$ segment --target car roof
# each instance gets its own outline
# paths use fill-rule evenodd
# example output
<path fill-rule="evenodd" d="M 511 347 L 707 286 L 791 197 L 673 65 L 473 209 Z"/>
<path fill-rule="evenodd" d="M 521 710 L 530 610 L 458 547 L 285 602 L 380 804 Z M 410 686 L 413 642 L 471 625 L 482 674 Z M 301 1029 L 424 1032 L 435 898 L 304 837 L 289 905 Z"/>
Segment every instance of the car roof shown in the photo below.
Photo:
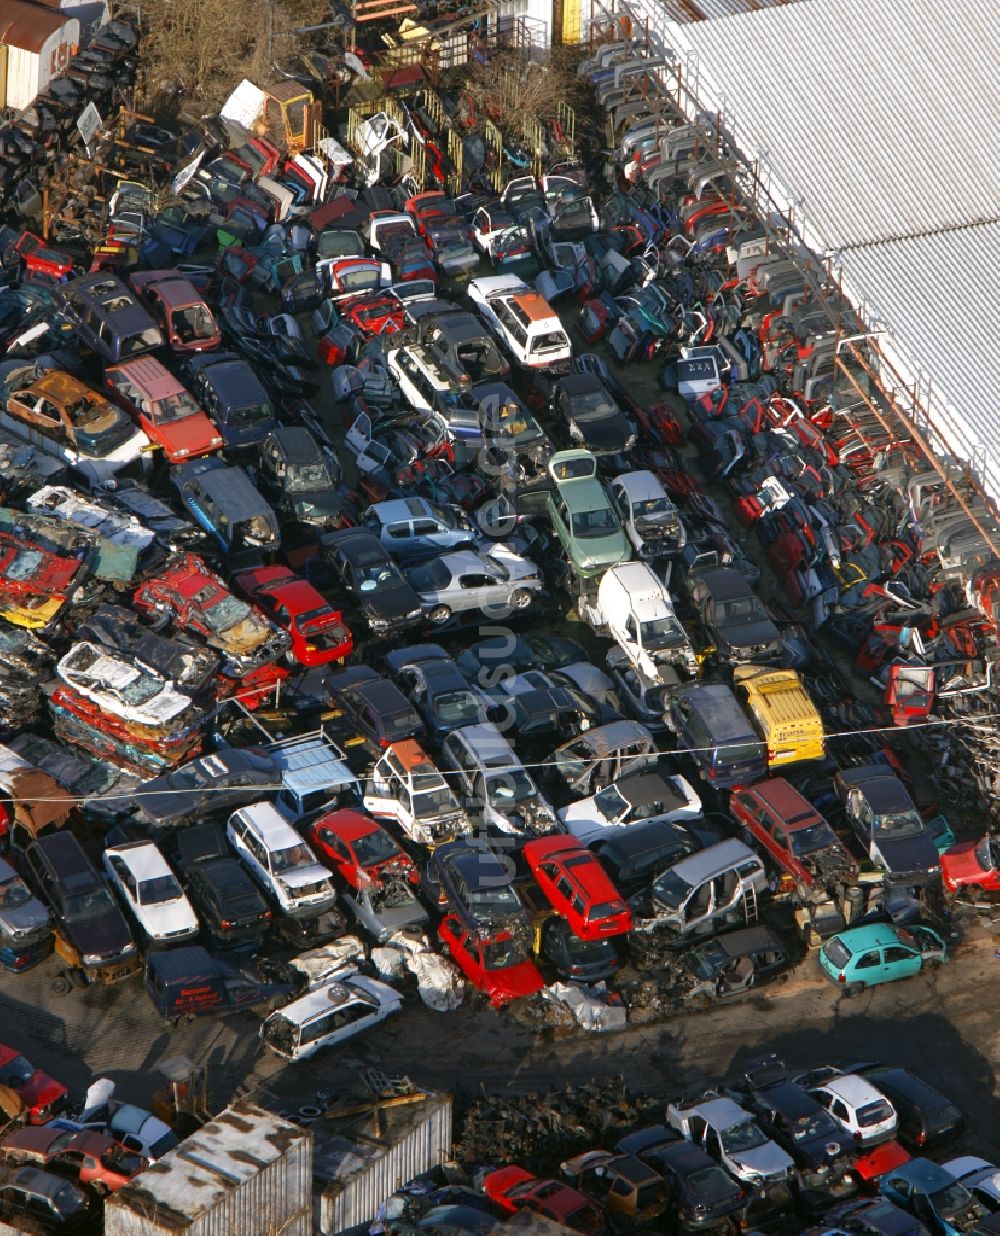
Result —
<path fill-rule="evenodd" d="M 490 722 L 484 722 L 463 727 L 457 731 L 465 743 L 485 768 L 507 768 L 521 764 L 509 742 L 496 725 Z"/>
<path fill-rule="evenodd" d="M 314 462 L 322 457 L 322 452 L 311 432 L 303 426 L 280 426 L 274 430 L 270 436 L 275 440 L 286 460 L 293 465 Z"/>
<path fill-rule="evenodd" d="M 390 499 L 373 504 L 370 510 L 375 513 L 383 524 L 410 519 L 430 514 L 430 506 L 423 498 L 410 498 Z"/>
<path fill-rule="evenodd" d="M 148 841 L 138 841 L 109 847 L 104 852 L 109 855 L 119 855 L 137 880 L 146 880 L 170 874 L 170 869 L 162 855 L 154 844 Z"/>
<path fill-rule="evenodd" d="M 230 520 L 237 521 L 265 514 L 274 518 L 271 508 L 253 484 L 246 472 L 240 467 L 230 466 L 217 469 L 201 471 L 198 476 L 203 488 L 226 512 Z"/>
<path fill-rule="evenodd" d="M 696 572 L 695 578 L 706 585 L 715 600 L 724 600 L 753 594 L 752 588 L 740 571 L 733 567 L 721 566 L 714 566 L 708 569 Z"/>
<path fill-rule="evenodd" d="M 348 808 L 344 808 L 326 814 L 316 821 L 316 827 L 321 825 L 328 828 L 344 840 L 350 842 L 380 831 L 384 831 L 381 825 L 372 817 L 361 811 Z"/>
<path fill-rule="evenodd" d="M 147 355 L 110 367 L 108 373 L 121 373 L 141 389 L 142 393 L 156 401 L 185 390 L 182 384 L 157 358 Z"/>
<path fill-rule="evenodd" d="M 811 826 L 818 820 L 823 818 L 820 814 L 796 788 L 783 778 L 770 778 L 745 788 L 747 792 L 753 794 L 769 806 L 775 814 L 782 817 L 787 828 L 791 831 Z M 804 814 L 808 811 L 811 817 L 794 824 L 788 824 L 789 818 Z"/>
<path fill-rule="evenodd" d="M 822 1087 L 837 1095 L 850 1105 L 857 1107 L 871 1102 L 884 1101 L 884 1097 L 871 1082 L 855 1074 L 837 1074 L 820 1083 Z"/>
<path fill-rule="evenodd" d="M 340 551 L 344 558 L 355 564 L 364 564 L 383 563 L 389 561 L 389 555 L 376 536 L 368 529 L 361 527 L 352 527 L 333 532 L 323 539 L 324 544 L 328 543 Z"/>
<path fill-rule="evenodd" d="M 614 478 L 612 484 L 622 489 L 632 501 L 640 501 L 652 498 L 658 498 L 667 496 L 663 484 L 655 474 L 647 470 L 637 470 L 630 472 L 624 473 Z"/>
<path fill-rule="evenodd" d="M 738 957 L 751 952 L 779 949 L 784 950 L 784 945 L 780 937 L 769 927 L 760 924 L 720 934 L 702 943 L 719 946 L 732 957 Z"/>
<path fill-rule="evenodd" d="M 837 938 L 854 954 L 867 949 L 892 946 L 900 943 L 897 931 L 893 925 L 884 923 L 871 923 L 860 927 L 847 929 L 838 933 Z"/>
<path fill-rule="evenodd" d="M 754 1118 L 733 1100 L 725 1097 L 716 1097 L 697 1102 L 682 1110 L 700 1115 L 721 1133 L 734 1126 L 750 1122 Z"/>
<path fill-rule="evenodd" d="M 167 983 L 188 981 L 197 978 L 215 978 L 220 970 L 220 965 L 205 948 L 197 945 L 189 945 L 167 949 L 150 951 L 147 964 L 155 968 Z M 132 1125 L 134 1132 L 141 1126 L 141 1122 Z M 120 1108 L 116 1114 L 126 1112 L 127 1108 Z"/>
<path fill-rule="evenodd" d="M 893 1175 L 903 1177 L 924 1192 L 932 1192 L 955 1182 L 954 1178 L 948 1170 L 939 1164 L 925 1158 L 919 1157 L 911 1159 L 893 1170 Z"/>
<path fill-rule="evenodd" d="M 631 773 L 619 778 L 615 785 L 619 793 L 633 806 L 664 800 L 668 811 L 686 805 L 688 801 L 687 795 L 677 787 L 675 780 L 654 770 Z"/>
<path fill-rule="evenodd" d="M 728 839 L 705 848 L 674 864 L 671 870 L 687 883 L 693 885 L 698 883 L 715 873 L 736 864 L 751 861 L 759 862 L 754 852 L 740 840 Z"/>
<path fill-rule="evenodd" d="M 237 813 L 252 823 L 260 836 L 268 843 L 274 845 L 293 846 L 302 844 L 301 838 L 271 802 L 260 802 L 241 808 Z"/>
<path fill-rule="evenodd" d="M 895 774 L 881 766 L 872 766 L 868 768 L 847 770 L 851 773 L 867 773 L 865 777 L 839 775 L 844 784 L 858 789 L 873 811 L 878 814 L 912 810 L 914 806 L 911 796 L 903 783 Z"/>
<path fill-rule="evenodd" d="M 936 1090 L 921 1078 L 905 1069 L 897 1067 L 881 1067 L 876 1069 L 866 1070 L 866 1075 L 878 1088 L 883 1089 L 892 1097 L 898 1093 L 911 1102 L 922 1103 L 937 1109 L 947 1105 L 954 1108 L 954 1102 Z"/>
<path fill-rule="evenodd" d="M 760 742 L 758 737 L 740 706 L 731 688 L 722 683 L 693 682 L 684 685 L 674 692 L 675 697 L 682 697 L 695 709 L 710 732 L 713 743 L 723 743 L 733 740 Z"/>

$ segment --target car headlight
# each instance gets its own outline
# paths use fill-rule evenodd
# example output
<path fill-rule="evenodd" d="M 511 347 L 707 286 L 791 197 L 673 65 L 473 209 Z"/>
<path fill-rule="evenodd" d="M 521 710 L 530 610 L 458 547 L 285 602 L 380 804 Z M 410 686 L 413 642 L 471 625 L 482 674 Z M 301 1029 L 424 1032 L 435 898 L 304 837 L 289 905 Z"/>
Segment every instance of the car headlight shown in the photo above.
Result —
<path fill-rule="evenodd" d="M 129 956 L 134 955 L 137 951 L 137 947 L 135 943 L 131 941 L 122 951 L 122 956 Z"/>
<path fill-rule="evenodd" d="M 372 617 L 370 620 L 370 626 L 375 630 L 382 630 L 388 628 L 389 624 L 388 619 L 377 617 Z"/>
<path fill-rule="evenodd" d="M 420 618 L 423 612 L 421 608 L 418 607 L 408 612 L 407 618 L 413 620 Z"/>
<path fill-rule="evenodd" d="M 190 453 L 189 449 L 185 448 L 182 448 L 176 451 L 177 457 L 187 457 Z"/>

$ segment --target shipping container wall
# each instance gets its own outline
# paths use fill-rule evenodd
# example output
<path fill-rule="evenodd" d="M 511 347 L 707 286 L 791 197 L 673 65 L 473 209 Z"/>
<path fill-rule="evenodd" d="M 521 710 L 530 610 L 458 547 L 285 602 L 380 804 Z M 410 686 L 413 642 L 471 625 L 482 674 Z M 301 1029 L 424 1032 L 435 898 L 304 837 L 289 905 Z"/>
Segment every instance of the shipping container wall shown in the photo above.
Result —
<path fill-rule="evenodd" d="M 14 109 L 20 109 L 29 105 L 39 91 L 39 69 L 41 53 L 34 53 L 9 45 L 7 57 L 7 84 L 5 106 Z"/>
<path fill-rule="evenodd" d="M 330 1182 L 317 1200 L 316 1231 L 322 1236 L 333 1236 L 374 1218 L 381 1203 L 407 1181 L 450 1158 L 452 1138 L 452 1102 L 450 1096 L 437 1096 L 427 1101 L 428 1110 L 417 1124 L 383 1155 L 362 1171 L 342 1182 Z"/>
<path fill-rule="evenodd" d="M 47 38 L 38 52 L 29 51 L 12 45 L 7 45 L 6 96 L 2 105 L 16 109 L 27 107 L 39 93 L 47 87 L 52 78 L 63 72 L 79 44 L 79 22 L 74 18 L 70 18 Z"/>
<path fill-rule="evenodd" d="M 183 1232 L 191 1236 L 255 1236 L 310 1236 L 312 1229 L 312 1143 L 310 1138 L 303 1138 L 291 1144 L 281 1155 L 243 1183 L 230 1189 L 209 1209 L 189 1217 L 174 1213 L 157 1218 L 154 1205 L 145 1209 L 137 1198 L 111 1198 L 105 1206 L 104 1236 L 176 1236 Z M 174 1170 L 182 1172 L 191 1168 L 180 1158 Z M 196 1203 L 197 1191 L 192 1190 L 192 1203 Z"/>

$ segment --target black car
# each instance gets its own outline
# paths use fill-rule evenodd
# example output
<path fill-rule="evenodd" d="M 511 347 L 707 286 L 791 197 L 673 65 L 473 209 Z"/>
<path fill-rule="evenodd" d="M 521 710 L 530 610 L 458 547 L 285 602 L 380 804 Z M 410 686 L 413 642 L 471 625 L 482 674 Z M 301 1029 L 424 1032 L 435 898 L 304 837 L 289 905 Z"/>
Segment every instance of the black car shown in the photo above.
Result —
<path fill-rule="evenodd" d="M 798 1198 L 800 1206 L 809 1214 L 823 1213 L 833 1203 L 845 1201 L 857 1195 L 858 1183 L 851 1171 L 856 1146 L 852 1138 L 806 1090 L 788 1079 L 784 1065 L 772 1054 L 748 1060 L 745 1074 L 748 1090 L 747 1100 L 762 1129 L 793 1158 L 798 1169 Z"/>
<path fill-rule="evenodd" d="M 495 853 L 480 836 L 469 836 L 439 845 L 432 853 L 422 874 L 422 885 L 429 900 L 455 914 L 470 931 L 508 930 L 515 933 L 527 932 L 529 920 L 524 906 L 513 886 L 511 865 Z"/>
<path fill-rule="evenodd" d="M 631 450 L 636 441 L 636 427 L 629 417 L 621 410 L 597 375 L 590 373 L 573 373 L 559 380 L 552 389 L 551 410 L 559 418 L 573 445 L 586 448 L 596 455 L 615 455 Z"/>
<path fill-rule="evenodd" d="M 72 1232 L 80 1230 L 90 1219 L 90 1203 L 87 1196 L 80 1187 L 61 1176 L 29 1166 L 23 1166 L 0 1171 L 0 1220 L 13 1221 L 32 1220 L 32 1231 Z"/>
<path fill-rule="evenodd" d="M 651 820 L 613 831 L 608 837 L 599 839 L 591 846 L 622 896 L 628 898 L 648 888 L 659 874 L 682 859 L 721 839 L 721 835 L 706 826 L 696 825 L 688 826 L 665 820 Z"/>
<path fill-rule="evenodd" d="M 506 376 L 510 368 L 493 339 L 480 320 L 469 312 L 461 311 L 436 317 L 422 318 L 419 324 L 419 338 L 434 358 L 451 369 L 466 373 L 472 383 L 486 382 Z"/>
<path fill-rule="evenodd" d="M 188 823 L 216 812 L 228 811 L 260 799 L 265 791 L 279 785 L 281 778 L 277 765 L 263 754 L 241 749 L 224 748 L 182 765 L 160 776 L 144 782 L 135 790 L 133 800 L 138 822 L 151 832 Z"/>
<path fill-rule="evenodd" d="M 747 1194 L 701 1147 L 685 1140 L 679 1140 L 675 1131 L 658 1124 L 621 1138 L 616 1147 L 619 1152 L 634 1155 L 658 1171 L 667 1183 L 669 1198 L 667 1214 L 680 1231 L 690 1233 L 727 1230 L 727 1220 L 734 1224 L 747 1206 Z"/>
<path fill-rule="evenodd" d="M 224 959 L 214 956 L 199 945 L 151 952 L 146 965 L 145 980 L 146 990 L 158 1014 L 166 1020 L 175 1024 L 183 1017 L 220 1015 L 237 1009 L 254 1007 L 290 994 L 294 989 L 291 983 L 267 983 L 257 976 L 238 969 Z"/>
<path fill-rule="evenodd" d="M 395 684 L 363 665 L 331 673 L 326 680 L 325 687 L 329 701 L 343 716 L 339 720 L 343 728 L 363 738 L 377 750 L 383 750 L 391 744 L 409 738 L 420 738 L 425 730 L 420 716 L 406 697 Z"/>
<path fill-rule="evenodd" d="M 184 366 L 190 389 L 222 434 L 226 450 L 247 450 L 260 444 L 276 426 L 274 411 L 266 390 L 247 361 L 232 352 L 215 351 L 195 355 L 186 360 Z"/>
<path fill-rule="evenodd" d="M 788 948 L 777 934 L 767 926 L 755 925 L 720 935 L 696 945 L 683 953 L 680 960 L 692 983 L 689 993 L 721 998 L 761 986 L 789 968 L 794 960 Z"/>
<path fill-rule="evenodd" d="M 420 624 L 422 617 L 422 610 L 418 596 L 376 537 L 364 528 L 348 528 L 324 535 L 321 541 L 321 550 L 325 563 L 336 578 L 350 593 L 354 604 L 374 636 L 381 636 Z"/>
<path fill-rule="evenodd" d="M 394 650 L 385 657 L 386 665 L 397 683 L 420 713 L 432 741 L 439 742 L 453 729 L 487 720 L 490 705 L 483 695 L 471 688 L 452 660 L 439 645 L 429 644 Z"/>
<path fill-rule="evenodd" d="M 571 739 L 597 722 L 597 709 L 563 686 L 548 688 L 535 688 L 513 695 L 497 698 L 496 705 L 501 711 L 495 723 L 510 739 L 519 757 L 527 764 L 548 760 L 556 746 Z"/>
<path fill-rule="evenodd" d="M 779 658 L 782 652 L 780 633 L 743 575 L 734 567 L 712 565 L 693 567 L 686 578 L 691 601 L 702 623 L 714 641 L 717 659 L 724 662 L 771 662 Z"/>
<path fill-rule="evenodd" d="M 965 1126 L 962 1112 L 953 1102 L 912 1073 L 901 1068 L 872 1065 L 859 1070 L 867 1079 L 891 1101 L 897 1112 L 898 1120 L 898 1137 L 904 1144 L 921 1153 L 952 1140 L 960 1134 Z"/>
<path fill-rule="evenodd" d="M 334 457 L 320 446 L 308 428 L 298 426 L 276 428 L 264 441 L 257 458 L 257 485 L 272 507 L 283 519 L 317 527 L 334 527 L 342 515 L 342 503 L 336 489 L 339 478 L 339 468 Z"/>
<path fill-rule="evenodd" d="M 932 883 L 940 877 L 940 859 L 935 842 L 902 781 L 885 765 L 868 765 L 841 770 L 835 775 L 834 785 L 848 820 L 868 856 L 885 870 L 891 882 L 908 886 Z"/>
<path fill-rule="evenodd" d="M 138 619 L 134 612 L 117 605 L 106 603 L 101 605 L 78 626 L 74 634 L 76 639 L 89 641 L 127 655 L 129 659 L 146 666 L 165 680 L 173 682 L 178 690 L 196 696 L 214 685 L 221 661 L 218 655 L 204 646 L 199 646 L 152 631 Z"/>
<path fill-rule="evenodd" d="M 244 952 L 255 952 L 260 948 L 271 923 L 272 915 L 263 896 L 240 862 L 232 855 L 221 827 L 215 824 L 204 824 L 181 829 L 176 838 L 177 863 L 187 895 L 199 916 L 212 946 Z"/>
<path fill-rule="evenodd" d="M 137 948 L 125 918 L 113 899 L 109 888 L 90 862 L 76 838 L 68 831 L 36 837 L 24 850 L 23 873 L 40 898 L 53 912 L 56 930 L 79 956 L 79 966 L 90 980 L 113 983 L 135 972 L 138 967 Z"/>
<path fill-rule="evenodd" d="M 575 935 L 566 921 L 557 916 L 551 916 L 541 925 L 541 957 L 555 968 L 560 977 L 587 983 L 603 981 L 611 977 L 620 967 L 620 958 L 614 941 L 610 939 L 584 941 Z"/>
<path fill-rule="evenodd" d="M 455 661 L 462 674 L 474 685 L 489 689 L 506 677 L 533 669 L 557 669 L 569 664 L 588 660 L 587 651 L 577 642 L 567 637 L 543 635 L 519 636 L 499 635 L 482 640 L 457 655 Z"/>

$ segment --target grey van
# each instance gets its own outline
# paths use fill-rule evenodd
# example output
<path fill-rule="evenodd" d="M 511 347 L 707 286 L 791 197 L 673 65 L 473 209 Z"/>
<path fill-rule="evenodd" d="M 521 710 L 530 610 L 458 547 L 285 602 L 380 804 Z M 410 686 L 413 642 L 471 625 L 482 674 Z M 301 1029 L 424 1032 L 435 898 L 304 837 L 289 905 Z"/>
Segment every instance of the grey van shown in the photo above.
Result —
<path fill-rule="evenodd" d="M 200 458 L 173 468 L 172 480 L 184 505 L 201 528 L 210 535 L 234 565 L 239 561 L 264 560 L 280 547 L 280 532 L 277 517 L 242 468 L 228 466 L 219 458 Z"/>
<path fill-rule="evenodd" d="M 106 273 L 100 272 L 77 277 L 60 289 L 63 312 L 83 342 L 108 362 L 115 363 L 128 360 L 163 346 L 165 341 L 160 328 L 134 295 L 120 280 Z"/>
<path fill-rule="evenodd" d="M 729 686 L 721 683 L 693 682 L 674 689 L 669 695 L 665 719 L 668 728 L 676 735 L 678 747 L 687 751 L 702 777 L 715 787 L 725 789 L 751 782 L 766 775 L 766 747 L 761 742 Z"/>

